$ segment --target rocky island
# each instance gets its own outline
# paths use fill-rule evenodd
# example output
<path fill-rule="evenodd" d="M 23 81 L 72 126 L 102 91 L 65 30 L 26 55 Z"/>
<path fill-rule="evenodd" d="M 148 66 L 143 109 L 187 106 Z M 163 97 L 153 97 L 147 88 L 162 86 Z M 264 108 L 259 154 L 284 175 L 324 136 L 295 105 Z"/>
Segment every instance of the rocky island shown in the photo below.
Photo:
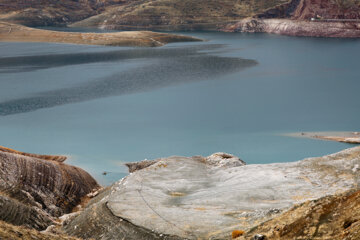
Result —
<path fill-rule="evenodd" d="M 28 234 L 32 231 L 37 238 L 29 239 L 48 239 L 53 236 L 65 239 L 71 236 L 82 239 L 227 239 L 235 238 L 244 239 L 290 239 L 299 238 L 340 239 L 357 239 L 360 235 L 360 226 L 358 222 L 360 199 L 358 188 L 360 176 L 360 147 L 351 148 L 328 156 L 305 159 L 299 162 L 248 165 L 240 159 L 232 155 L 224 153 L 217 153 L 207 157 L 172 157 L 128 164 L 131 174 L 101 191 L 95 180 L 82 170 L 62 163 L 64 157 L 28 154 L 0 147 L 1 209 L 0 236 L 10 229 Z M 47 229 L 45 233 L 35 232 Z"/>

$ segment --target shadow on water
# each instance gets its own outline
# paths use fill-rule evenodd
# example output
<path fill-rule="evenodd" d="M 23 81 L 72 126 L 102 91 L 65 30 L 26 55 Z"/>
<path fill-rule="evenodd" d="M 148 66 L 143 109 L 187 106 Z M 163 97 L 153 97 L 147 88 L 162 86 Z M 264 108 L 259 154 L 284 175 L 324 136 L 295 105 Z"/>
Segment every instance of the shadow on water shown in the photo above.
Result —
<path fill-rule="evenodd" d="M 147 59 L 146 63 L 139 68 L 128 69 L 113 75 L 103 78 L 80 84 L 73 87 L 41 92 L 31 97 L 20 98 L 0 103 L 0 115 L 8 115 L 32 111 L 43 108 L 47 108 L 105 97 L 144 91 L 183 83 L 213 79 L 224 74 L 233 73 L 258 64 L 255 60 L 227 57 L 212 55 L 205 51 L 215 50 L 223 46 L 222 45 L 207 45 L 187 47 L 154 49 L 140 49 L 120 50 L 111 52 L 62 54 L 55 55 L 28 56 L 5 58 L 0 58 L 0 71 L 11 71 L 10 67 L 17 71 L 30 71 L 36 69 L 43 69 L 70 65 L 102 62 L 125 61 L 131 59 Z"/>
<path fill-rule="evenodd" d="M 224 46 L 220 44 L 213 44 L 209 45 L 203 45 L 174 48 L 140 48 L 121 50 L 101 52 L 75 53 L 41 55 L 8 57 L 0 58 L 0 73 L 13 73 L 24 72 L 57 67 L 62 67 L 72 65 L 106 62 L 126 61 L 132 59 L 147 59 L 183 57 L 207 55 L 208 54 L 202 51 L 208 51 L 220 49 Z"/>

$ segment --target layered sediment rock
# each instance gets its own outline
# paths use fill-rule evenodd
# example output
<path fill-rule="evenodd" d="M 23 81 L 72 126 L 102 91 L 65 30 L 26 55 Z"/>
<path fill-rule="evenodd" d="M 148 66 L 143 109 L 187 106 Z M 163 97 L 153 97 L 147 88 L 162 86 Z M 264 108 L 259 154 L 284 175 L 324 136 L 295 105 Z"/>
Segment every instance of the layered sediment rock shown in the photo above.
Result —
<path fill-rule="evenodd" d="M 260 32 L 294 36 L 327 37 L 356 38 L 360 37 L 360 1 L 342 1 L 320 0 L 291 0 L 290 2 L 276 6 L 267 10 L 262 13 L 255 15 L 250 18 L 243 19 L 235 23 L 229 24 L 222 28 L 223 31 L 232 32 Z"/>
<path fill-rule="evenodd" d="M 239 21 L 234 24 L 230 24 L 223 28 L 223 31 L 230 32 L 258 32 L 269 33 L 293 36 L 325 37 L 357 38 L 360 37 L 360 22 L 352 21 L 354 22 L 341 21 L 337 22 L 315 21 L 295 20 L 287 19 L 268 19 L 250 18 Z"/>
<path fill-rule="evenodd" d="M 51 42 L 60 43 L 83 44 L 97 45 L 120 46 L 150 46 L 148 47 L 162 46 L 167 43 L 185 41 L 202 41 L 199 39 L 187 36 L 171 34 L 150 32 L 148 31 L 121 32 L 111 33 L 85 33 L 52 31 L 30 28 L 10 23 L 0 22 L 0 41 L 21 42 Z"/>
<path fill-rule="evenodd" d="M 0 221 L 0 239 L 5 240 L 80 240 L 80 239 L 62 234 L 50 234 L 42 233 L 33 229 L 31 229 L 21 226 L 15 226 L 2 221 Z"/>
<path fill-rule="evenodd" d="M 6 148 L 0 147 L 0 220 L 16 225 L 22 225 L 39 230 L 43 230 L 48 226 L 54 223 L 55 218 L 72 211 L 81 201 L 82 197 L 99 188 L 97 182 L 86 172 L 79 168 L 62 163 L 65 157 L 33 154 L 27 154 Z"/>
<path fill-rule="evenodd" d="M 118 236 L 128 239 L 138 239 L 139 235 L 132 235 L 139 230 L 143 239 L 228 239 L 233 231 L 237 229 L 247 231 L 263 222 L 274 218 L 294 205 L 357 188 L 360 182 L 360 146 L 327 156 L 307 159 L 298 162 L 257 165 L 246 165 L 238 158 L 224 154 L 218 154 L 208 157 L 172 157 L 157 160 L 145 168 L 139 168 L 127 177 L 116 183 L 103 194 L 83 212 L 68 222 L 64 228 L 66 232 L 83 238 L 111 239 Z M 223 164 L 230 158 L 229 164 Z"/>

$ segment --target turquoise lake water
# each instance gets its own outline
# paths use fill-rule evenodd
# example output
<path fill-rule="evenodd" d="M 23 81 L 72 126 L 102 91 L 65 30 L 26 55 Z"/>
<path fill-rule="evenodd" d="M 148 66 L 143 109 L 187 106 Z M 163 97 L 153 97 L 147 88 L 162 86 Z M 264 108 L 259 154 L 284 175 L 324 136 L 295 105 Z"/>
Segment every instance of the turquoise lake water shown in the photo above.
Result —
<path fill-rule="evenodd" d="M 28 152 L 47 154 L 65 154 L 71 156 L 67 163 L 84 168 L 92 174 L 103 184 L 108 184 L 126 175 L 127 170 L 122 163 L 177 155 L 208 155 L 219 151 L 231 153 L 238 156 L 249 164 L 294 161 L 309 157 L 332 153 L 353 146 L 347 144 L 309 139 L 285 137 L 280 134 L 292 132 L 319 131 L 360 131 L 360 40 L 344 39 L 300 38 L 264 34 L 190 33 L 207 41 L 197 43 L 177 43 L 158 48 L 133 48 L 34 43 L 0 43 L 0 145 Z M 101 174 L 105 171 L 111 172 L 105 176 Z"/>

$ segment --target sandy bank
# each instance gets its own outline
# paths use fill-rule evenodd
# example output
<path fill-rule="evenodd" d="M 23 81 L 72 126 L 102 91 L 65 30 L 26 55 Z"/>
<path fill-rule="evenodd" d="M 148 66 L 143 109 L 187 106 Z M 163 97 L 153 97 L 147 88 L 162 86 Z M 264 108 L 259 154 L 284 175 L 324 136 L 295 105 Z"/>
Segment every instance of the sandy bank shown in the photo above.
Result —
<path fill-rule="evenodd" d="M 360 144 L 360 133 L 358 132 L 304 132 L 300 133 L 296 133 L 286 134 L 286 136 L 297 137 L 301 137 L 318 139 L 323 140 L 334 141 L 346 143 L 355 144 Z"/>
<path fill-rule="evenodd" d="M 162 46 L 168 43 L 187 41 L 202 41 L 199 39 L 187 36 L 171 34 L 150 32 L 151 31 L 133 31 L 110 33 L 87 33 L 65 32 L 52 31 L 36 29 L 10 23 L 0 22 L 0 41 L 5 42 L 47 42 L 58 43 L 81 44 L 97 45 L 116 46 L 134 46 L 151 47 Z"/>

